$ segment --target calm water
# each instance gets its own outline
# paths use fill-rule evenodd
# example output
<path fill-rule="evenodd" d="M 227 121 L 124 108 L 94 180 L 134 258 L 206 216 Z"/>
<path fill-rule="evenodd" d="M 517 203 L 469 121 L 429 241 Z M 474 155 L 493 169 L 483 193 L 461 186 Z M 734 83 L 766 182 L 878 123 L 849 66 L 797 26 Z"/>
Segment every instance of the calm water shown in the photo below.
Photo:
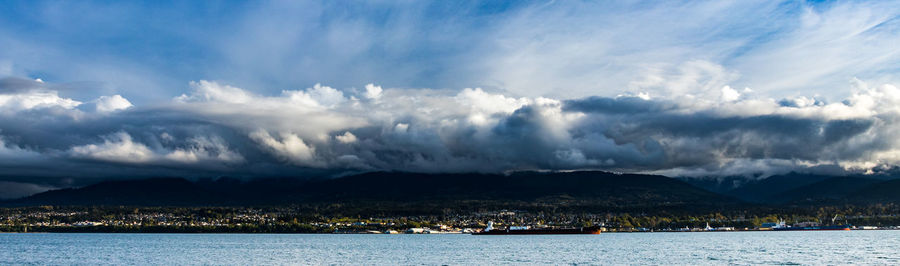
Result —
<path fill-rule="evenodd" d="M 704 233 L 627 233 L 574 236 L 482 236 L 460 235 L 258 235 L 236 234 L 0 234 L 0 265 L 19 264 L 311 264 L 624 264 L 843 264 L 851 263 L 870 264 L 900 264 L 900 231 L 839 231 L 835 232 L 754 232 Z"/>

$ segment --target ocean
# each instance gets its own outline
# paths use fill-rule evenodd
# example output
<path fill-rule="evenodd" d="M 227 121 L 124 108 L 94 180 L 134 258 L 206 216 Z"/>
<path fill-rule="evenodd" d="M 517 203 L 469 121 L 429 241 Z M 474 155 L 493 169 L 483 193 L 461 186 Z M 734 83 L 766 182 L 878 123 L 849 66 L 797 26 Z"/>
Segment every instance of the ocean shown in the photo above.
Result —
<path fill-rule="evenodd" d="M 37 264 L 43 265 L 76 264 L 160 264 L 173 265 L 226 264 L 230 265 L 311 264 L 421 265 L 547 264 L 591 265 L 596 264 L 671 264 L 685 265 L 708 264 L 900 264 L 900 231 L 815 231 L 811 232 L 710 232 L 688 233 L 606 233 L 598 235 L 540 235 L 518 236 L 424 235 L 260 234 L 98 234 L 0 233 L 0 265 Z"/>

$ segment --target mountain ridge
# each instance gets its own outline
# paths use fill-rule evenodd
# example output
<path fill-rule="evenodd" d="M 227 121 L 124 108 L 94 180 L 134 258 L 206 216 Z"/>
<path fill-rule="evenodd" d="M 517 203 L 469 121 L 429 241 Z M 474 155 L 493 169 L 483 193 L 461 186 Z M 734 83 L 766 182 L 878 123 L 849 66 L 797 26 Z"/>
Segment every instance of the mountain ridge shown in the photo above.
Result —
<path fill-rule="evenodd" d="M 583 172 L 551 173 L 525 172 L 508 175 L 488 174 L 425 174 L 394 172 L 374 172 L 323 180 L 275 179 L 240 181 L 229 179 L 191 181 L 181 178 L 163 178 L 107 181 L 83 187 L 49 191 L 18 199 L 2 202 L 8 206 L 61 205 L 138 205 L 142 206 L 161 205 L 185 206 L 198 205 L 268 205 L 350 203 L 354 204 L 381 203 L 428 203 L 476 201 L 503 204 L 507 202 L 522 202 L 526 203 L 549 202 L 581 204 L 599 207 L 639 207 L 738 204 L 736 200 L 707 191 L 678 180 L 662 176 L 587 171 Z"/>
<path fill-rule="evenodd" d="M 322 206 L 337 204 L 375 209 L 386 212 L 406 205 L 413 209 L 450 207 L 459 208 L 546 206 L 591 210 L 649 209 L 666 208 L 681 210 L 696 208 L 717 208 L 725 206 L 770 206 L 848 204 L 867 204 L 900 201 L 895 191 L 900 191 L 900 181 L 885 177 L 812 175 L 791 173 L 748 183 L 733 189 L 719 189 L 718 193 L 700 187 L 687 180 L 656 175 L 624 174 L 595 171 L 569 172 L 518 172 L 507 175 L 493 174 L 434 174 L 399 172 L 371 172 L 330 179 L 275 178 L 242 180 L 230 178 L 188 180 L 183 178 L 158 178 L 106 181 L 82 187 L 53 190 L 18 199 L 0 201 L 1 206 L 71 205 L 83 206 L 106 205 L 165 206 L 214 206 L 283 205 L 302 204 Z"/>

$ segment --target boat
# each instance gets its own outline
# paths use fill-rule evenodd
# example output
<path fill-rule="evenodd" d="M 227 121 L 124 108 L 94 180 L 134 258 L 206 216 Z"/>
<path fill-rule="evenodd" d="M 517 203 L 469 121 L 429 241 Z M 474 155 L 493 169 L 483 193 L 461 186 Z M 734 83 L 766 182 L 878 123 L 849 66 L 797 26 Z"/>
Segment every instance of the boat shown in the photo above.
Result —
<path fill-rule="evenodd" d="M 851 226 L 847 224 L 839 225 L 831 225 L 827 226 L 817 225 L 811 225 L 789 226 L 785 225 L 785 221 L 780 221 L 776 226 L 772 227 L 772 230 L 777 231 L 838 231 L 847 231 L 851 230 Z"/>
<path fill-rule="evenodd" d="M 552 227 L 542 228 L 532 228 L 528 226 L 511 226 L 504 229 L 497 229 L 493 228 L 493 222 L 488 222 L 487 226 L 483 231 L 471 233 L 474 235 L 528 235 L 551 234 L 599 234 L 602 232 L 602 228 L 597 226 L 589 227 L 562 227 L 556 228 Z"/>
<path fill-rule="evenodd" d="M 809 226 L 787 227 L 777 228 L 773 227 L 772 230 L 777 231 L 807 231 L 814 230 L 837 231 L 847 231 L 851 230 L 850 225 L 831 225 L 829 226 Z"/>

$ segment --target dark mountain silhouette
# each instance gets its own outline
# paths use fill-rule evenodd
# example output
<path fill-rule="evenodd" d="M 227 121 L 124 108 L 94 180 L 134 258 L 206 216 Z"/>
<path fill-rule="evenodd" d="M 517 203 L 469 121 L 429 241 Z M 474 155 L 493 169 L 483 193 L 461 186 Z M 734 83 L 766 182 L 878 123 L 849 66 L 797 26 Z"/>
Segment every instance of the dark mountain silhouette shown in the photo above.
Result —
<path fill-rule="evenodd" d="M 353 204 L 363 206 L 367 204 L 383 203 L 412 204 L 422 203 L 430 206 L 453 205 L 461 202 L 502 205 L 512 202 L 525 204 L 542 203 L 569 204 L 594 208 L 635 208 L 661 206 L 679 206 L 684 208 L 738 204 L 737 200 L 719 195 L 664 176 L 589 172 L 548 173 L 528 172 L 505 175 L 483 174 L 426 174 L 383 172 L 375 172 L 327 180 L 267 179 L 244 181 L 229 179 L 189 181 L 177 178 L 161 178 L 137 180 L 108 181 L 80 188 L 55 190 L 5 202 L 6 205 L 106 205 L 172 206 L 317 204 Z"/>
<path fill-rule="evenodd" d="M 850 176 L 842 176 L 840 177 L 833 177 L 811 184 L 792 189 L 778 194 L 771 197 L 768 201 L 782 203 L 827 203 L 841 200 L 845 198 L 849 195 L 857 192 L 861 189 L 882 181 L 876 179 Z"/>
<path fill-rule="evenodd" d="M 692 185 L 706 190 L 724 195 L 731 191 L 748 184 L 759 182 L 759 180 L 755 178 L 750 178 L 743 176 L 708 176 L 704 177 L 676 177 L 676 179 L 680 180 Z"/>
<path fill-rule="evenodd" d="M 872 184 L 859 189 L 847 196 L 847 200 L 854 203 L 900 203 L 900 179 L 889 180 Z"/>
<path fill-rule="evenodd" d="M 173 205 L 182 205 L 186 203 L 201 205 L 207 205 L 222 200 L 216 194 L 203 189 L 195 183 L 181 178 L 150 178 L 152 179 L 107 181 L 81 188 L 54 190 L 36 194 L 22 199 L 7 201 L 16 205 L 144 205 L 150 201 L 162 206 Z"/>
<path fill-rule="evenodd" d="M 49 191 L 18 199 L 0 202 L 4 206 L 64 205 L 73 206 L 111 205 L 116 206 L 250 206 L 303 205 L 318 211 L 324 208 L 352 209 L 352 211 L 338 210 L 344 214 L 438 212 L 442 210 L 479 210 L 495 208 L 579 211 L 617 211 L 621 210 L 658 211 L 683 211 L 721 209 L 725 207 L 750 206 L 737 198 L 766 205 L 866 204 L 892 202 L 900 202 L 900 180 L 880 180 L 886 177 L 852 176 L 841 177 L 792 173 L 755 181 L 731 190 L 720 189 L 725 195 L 708 191 L 679 180 L 662 176 L 585 171 L 558 173 L 522 172 L 509 175 L 485 174 L 427 174 L 388 172 L 374 172 L 332 179 L 319 179 L 277 178 L 244 180 L 225 178 L 189 181 L 181 178 L 161 178 L 107 181 L 83 187 Z M 711 183 L 713 188 L 732 186 Z"/>
<path fill-rule="evenodd" d="M 381 172 L 364 174 L 319 182 L 311 183 L 300 190 L 307 192 L 300 195 L 314 195 L 322 198 L 306 198 L 311 201 L 320 200 L 353 199 L 376 200 L 428 200 L 465 199 L 530 200 L 551 197 L 567 197 L 600 199 L 638 204 L 637 200 L 651 200 L 659 202 L 695 202 L 705 200 L 722 200 L 723 197 L 668 177 L 651 175 L 619 174 L 600 172 L 539 173 L 530 172 L 513 174 L 508 176 L 480 174 L 432 174 L 386 173 Z"/>
<path fill-rule="evenodd" d="M 746 202 L 770 205 L 792 204 L 809 205 L 859 203 L 865 204 L 882 202 L 893 198 L 890 187 L 892 183 L 887 182 L 880 186 L 884 181 L 895 179 L 896 175 L 886 174 L 847 176 L 837 176 L 810 174 L 790 173 L 783 175 L 777 175 L 762 179 L 754 180 L 742 179 L 735 177 L 707 178 L 679 178 L 695 186 L 697 186 L 724 195 L 740 199 Z"/>
<path fill-rule="evenodd" d="M 794 189 L 813 184 L 834 177 L 832 176 L 808 174 L 789 173 L 784 175 L 777 175 L 746 184 L 729 191 L 722 193 L 748 202 L 763 203 L 778 203 L 773 201 L 776 197 Z"/>

